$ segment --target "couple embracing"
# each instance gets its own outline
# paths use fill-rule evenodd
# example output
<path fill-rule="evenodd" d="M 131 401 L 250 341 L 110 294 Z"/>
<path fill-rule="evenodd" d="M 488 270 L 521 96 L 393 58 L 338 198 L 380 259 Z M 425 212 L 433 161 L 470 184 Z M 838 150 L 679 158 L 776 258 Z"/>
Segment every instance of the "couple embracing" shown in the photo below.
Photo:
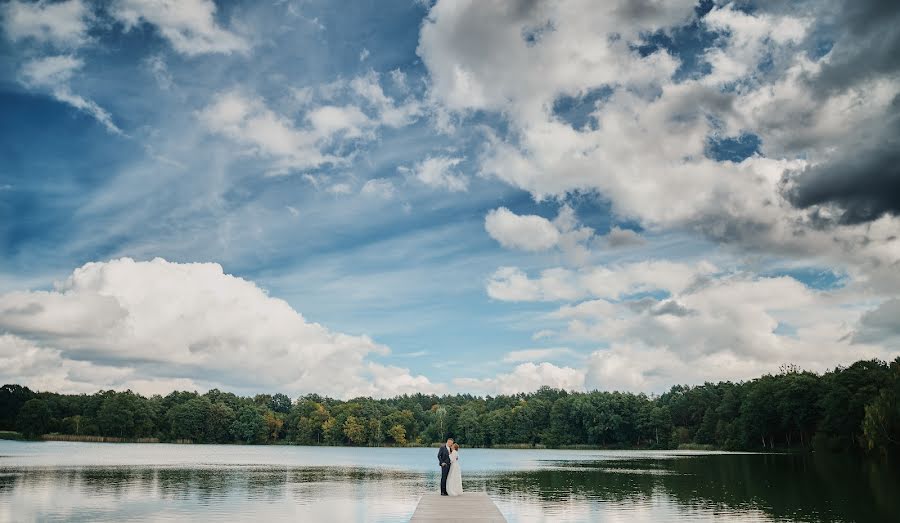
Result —
<path fill-rule="evenodd" d="M 459 445 L 454 443 L 453 438 L 448 438 L 446 444 L 442 444 L 438 453 L 438 459 L 441 470 L 441 477 L 440 488 L 442 496 L 458 496 L 462 494 L 462 487 L 461 472 L 459 464 Z"/>

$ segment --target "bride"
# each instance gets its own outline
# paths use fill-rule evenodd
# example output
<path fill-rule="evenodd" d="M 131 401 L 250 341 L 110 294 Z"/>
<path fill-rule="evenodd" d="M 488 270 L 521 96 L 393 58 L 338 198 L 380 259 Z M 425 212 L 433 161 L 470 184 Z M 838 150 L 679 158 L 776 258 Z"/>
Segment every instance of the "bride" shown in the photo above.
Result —
<path fill-rule="evenodd" d="M 450 496 L 459 496 L 463 494 L 462 486 L 461 471 L 459 463 L 459 445 L 454 443 L 452 452 L 450 454 L 450 459 L 451 465 L 447 480 L 447 491 Z"/>

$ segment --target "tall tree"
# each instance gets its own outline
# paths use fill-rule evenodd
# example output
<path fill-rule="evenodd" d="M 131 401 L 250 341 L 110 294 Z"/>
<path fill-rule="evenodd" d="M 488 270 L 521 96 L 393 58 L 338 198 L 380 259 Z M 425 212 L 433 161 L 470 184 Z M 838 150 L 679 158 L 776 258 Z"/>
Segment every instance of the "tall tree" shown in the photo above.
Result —
<path fill-rule="evenodd" d="M 49 426 L 51 417 L 51 412 L 46 402 L 40 399 L 30 399 L 24 403 L 18 413 L 16 420 L 16 426 L 17 430 L 27 437 L 37 437 L 44 434 Z"/>

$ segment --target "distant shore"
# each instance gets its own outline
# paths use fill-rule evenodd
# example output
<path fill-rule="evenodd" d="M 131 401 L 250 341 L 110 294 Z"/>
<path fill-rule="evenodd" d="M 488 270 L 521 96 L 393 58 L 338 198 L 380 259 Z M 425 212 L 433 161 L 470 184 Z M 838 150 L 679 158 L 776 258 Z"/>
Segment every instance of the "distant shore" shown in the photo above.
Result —
<path fill-rule="evenodd" d="M 241 443 L 196 443 L 190 440 L 177 440 L 165 441 L 158 438 L 125 438 L 89 435 L 46 434 L 38 438 L 27 438 L 19 432 L 11 431 L 0 431 L 0 440 L 30 441 L 34 442 L 45 441 L 70 442 L 105 443 L 150 444 L 169 444 L 224 445 L 281 446 L 308 446 L 354 448 L 371 448 L 346 445 L 303 445 L 287 442 L 249 444 Z M 516 450 L 685 450 L 708 451 L 720 451 L 725 450 L 709 445 L 683 444 L 674 449 L 665 449 L 641 447 L 604 446 L 590 445 L 568 445 L 551 447 L 541 444 L 499 444 L 488 447 L 468 447 L 472 448 L 482 448 Z M 380 448 L 438 448 L 442 442 L 436 442 L 429 444 L 386 445 L 376 446 Z"/>

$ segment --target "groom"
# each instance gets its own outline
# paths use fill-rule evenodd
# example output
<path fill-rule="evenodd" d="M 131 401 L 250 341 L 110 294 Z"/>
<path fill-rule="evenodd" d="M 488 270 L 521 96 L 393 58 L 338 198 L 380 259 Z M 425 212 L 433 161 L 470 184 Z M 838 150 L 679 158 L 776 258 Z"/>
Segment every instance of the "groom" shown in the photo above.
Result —
<path fill-rule="evenodd" d="M 448 438 L 445 444 L 442 444 L 438 453 L 438 459 L 441 470 L 441 474 L 440 491 L 442 496 L 448 496 L 447 487 L 447 479 L 450 469 L 451 464 L 450 459 L 450 449 L 453 444 L 453 438 Z"/>

